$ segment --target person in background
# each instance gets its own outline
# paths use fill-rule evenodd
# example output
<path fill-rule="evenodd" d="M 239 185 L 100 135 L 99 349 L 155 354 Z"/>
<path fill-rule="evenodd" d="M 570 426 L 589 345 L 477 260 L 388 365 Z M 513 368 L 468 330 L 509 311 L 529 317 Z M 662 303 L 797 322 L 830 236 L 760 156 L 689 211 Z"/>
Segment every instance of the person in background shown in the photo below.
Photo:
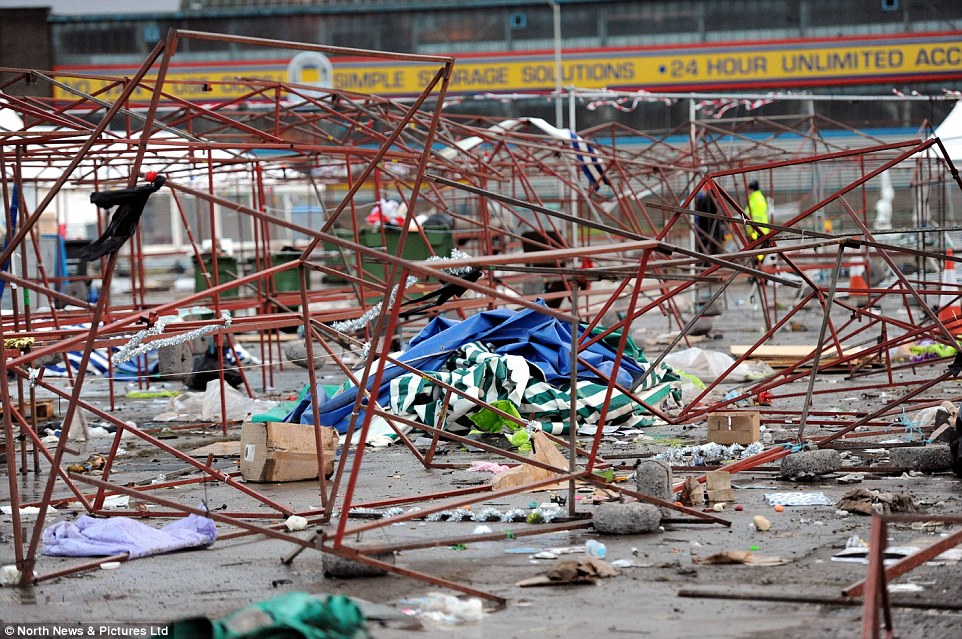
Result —
<path fill-rule="evenodd" d="M 745 212 L 753 222 L 761 224 L 769 224 L 768 208 L 768 204 L 765 196 L 760 189 L 759 184 L 757 180 L 752 180 L 749 184 L 749 195 L 748 202 L 745 208 Z M 749 240 L 753 241 L 762 235 L 767 233 L 768 229 L 764 227 L 758 227 L 748 224 L 746 227 L 746 234 Z"/>
<path fill-rule="evenodd" d="M 753 223 L 766 225 L 769 223 L 768 202 L 761 190 L 757 180 L 752 180 L 749 184 L 749 199 L 744 211 Z M 763 226 L 756 226 L 750 223 L 745 226 L 747 239 L 751 242 L 768 233 L 769 229 Z M 758 299 L 762 299 L 760 292 L 765 283 L 760 275 L 752 276 L 753 287 L 757 289 L 751 296 L 753 307 L 756 303 L 756 294 Z M 764 265 L 765 255 L 757 255 L 758 266 L 761 271 L 769 270 Z M 767 314 L 765 314 L 766 322 L 766 328 L 770 328 Z"/>
<path fill-rule="evenodd" d="M 724 231 L 722 221 L 714 217 L 698 215 L 696 219 L 696 228 L 695 249 L 703 254 L 712 255 L 724 252 Z M 695 198 L 693 202 L 694 211 L 714 215 L 718 214 L 718 208 L 708 184 L 705 184 Z"/>

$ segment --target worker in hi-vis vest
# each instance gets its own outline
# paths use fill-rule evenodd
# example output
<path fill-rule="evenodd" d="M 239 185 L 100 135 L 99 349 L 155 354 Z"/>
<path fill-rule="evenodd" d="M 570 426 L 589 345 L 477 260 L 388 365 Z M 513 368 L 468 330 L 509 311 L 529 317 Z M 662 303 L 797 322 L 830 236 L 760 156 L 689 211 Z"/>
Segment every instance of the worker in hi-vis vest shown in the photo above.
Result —
<path fill-rule="evenodd" d="M 761 192 L 758 181 L 754 180 L 749 183 L 749 196 L 745 211 L 752 221 L 762 224 L 768 224 L 769 220 L 768 213 L 768 204 L 764 194 Z M 753 241 L 768 232 L 768 228 L 762 227 L 756 228 L 750 225 L 746 225 L 746 233 L 749 240 Z"/>
<path fill-rule="evenodd" d="M 765 196 L 760 189 L 759 184 L 757 180 L 752 180 L 749 184 L 749 195 L 748 202 L 745 208 L 745 212 L 750 218 L 754 222 L 762 224 L 768 224 L 769 220 L 768 213 L 768 204 Z M 753 241 L 768 233 L 769 229 L 765 227 L 754 227 L 748 223 L 745 228 L 749 241 Z M 757 255 L 758 262 L 764 261 L 764 255 Z"/>

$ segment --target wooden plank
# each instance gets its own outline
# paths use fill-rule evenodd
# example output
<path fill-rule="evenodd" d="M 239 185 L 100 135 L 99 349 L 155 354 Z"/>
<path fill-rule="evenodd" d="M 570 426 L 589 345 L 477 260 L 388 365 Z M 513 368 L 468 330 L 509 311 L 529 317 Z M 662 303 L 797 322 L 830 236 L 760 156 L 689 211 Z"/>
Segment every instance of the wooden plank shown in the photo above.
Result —
<path fill-rule="evenodd" d="M 748 360 L 762 360 L 774 368 L 786 368 L 809 356 L 814 349 L 815 345 L 761 345 L 749 356 Z M 868 365 L 876 365 L 880 363 L 880 355 L 877 353 L 863 357 L 857 357 L 845 363 L 829 367 L 824 371 L 848 371 L 850 367 L 862 367 Z M 820 366 L 837 358 L 837 352 L 832 346 L 822 351 Z M 729 350 L 734 358 L 739 358 L 752 348 L 752 345 L 732 345 Z M 868 349 L 864 348 L 850 348 L 843 351 L 844 356 L 856 355 Z M 811 359 L 800 367 L 811 368 Z"/>
<path fill-rule="evenodd" d="M 208 454 L 212 454 L 216 457 L 240 457 L 242 446 L 239 440 L 234 441 L 228 441 L 216 442 L 193 450 L 188 453 L 191 457 L 203 458 L 208 456 Z"/>
<path fill-rule="evenodd" d="M 232 337 L 238 342 L 247 344 L 250 343 L 259 343 L 261 338 L 259 334 L 243 333 L 245 334 L 237 334 Z M 304 339 L 295 333 L 285 333 L 281 332 L 279 335 L 279 341 L 284 342 L 301 340 Z M 265 342 L 278 341 L 278 336 L 274 334 L 270 333 L 264 335 Z"/>
<path fill-rule="evenodd" d="M 755 359 L 789 359 L 797 361 L 807 356 L 813 352 L 815 345 L 776 345 L 762 344 L 750 356 Z M 732 345 L 730 349 L 733 356 L 737 358 L 747 352 L 754 345 Z M 836 355 L 836 350 L 832 347 L 824 350 L 822 356 L 832 358 Z M 853 355 L 861 352 L 866 349 L 858 348 L 842 350 L 845 355 Z"/>

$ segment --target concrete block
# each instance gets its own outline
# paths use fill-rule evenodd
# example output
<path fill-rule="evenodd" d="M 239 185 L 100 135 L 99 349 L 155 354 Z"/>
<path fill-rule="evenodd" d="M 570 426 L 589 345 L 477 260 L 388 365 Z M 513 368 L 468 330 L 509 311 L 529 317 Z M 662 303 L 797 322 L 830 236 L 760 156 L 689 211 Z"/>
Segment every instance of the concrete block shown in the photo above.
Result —
<path fill-rule="evenodd" d="M 193 364 L 193 352 L 190 344 L 186 342 L 165 347 L 157 350 L 159 374 L 164 378 L 183 381 L 189 377 L 192 372 Z"/>
<path fill-rule="evenodd" d="M 596 508 L 593 518 L 593 526 L 598 533 L 623 535 L 648 533 L 658 529 L 661 519 L 661 508 L 650 504 L 637 502 L 629 503 L 603 503 Z"/>
<path fill-rule="evenodd" d="M 635 468 L 636 474 L 635 478 L 637 491 L 669 502 L 674 502 L 674 495 L 672 489 L 673 483 L 673 477 L 671 466 L 668 462 L 651 459 L 642 459 L 637 462 Z M 661 507 L 662 516 L 670 516 L 675 511 L 666 507 Z"/>
<path fill-rule="evenodd" d="M 901 467 L 924 472 L 939 472 L 949 470 L 952 465 L 952 458 L 949 445 L 933 445 L 927 446 L 894 448 L 890 450 L 890 459 L 893 466 Z"/>
<path fill-rule="evenodd" d="M 308 356 L 306 342 L 303 340 L 298 340 L 289 343 L 284 349 L 284 353 L 288 360 L 305 369 L 309 368 Z M 321 368 L 323 364 L 322 356 L 326 354 L 319 344 L 314 344 L 314 368 L 317 369 Z"/>
<path fill-rule="evenodd" d="M 638 492 L 668 501 L 673 501 L 672 485 L 673 481 L 672 472 L 670 464 L 664 461 L 651 459 L 643 459 L 638 461 L 635 467 L 635 476 L 636 488 Z"/>
<path fill-rule="evenodd" d="M 383 569 L 365 564 L 340 556 L 328 553 L 322 553 L 322 565 L 325 576 L 337 578 L 357 578 L 383 576 L 388 572 Z M 373 554 L 374 559 L 394 565 L 396 561 L 394 553 Z"/>
<path fill-rule="evenodd" d="M 821 449 L 823 450 L 805 451 L 786 456 L 781 462 L 781 476 L 787 479 L 796 479 L 824 475 L 837 471 L 841 465 L 841 457 L 838 451 L 833 449 Z"/>

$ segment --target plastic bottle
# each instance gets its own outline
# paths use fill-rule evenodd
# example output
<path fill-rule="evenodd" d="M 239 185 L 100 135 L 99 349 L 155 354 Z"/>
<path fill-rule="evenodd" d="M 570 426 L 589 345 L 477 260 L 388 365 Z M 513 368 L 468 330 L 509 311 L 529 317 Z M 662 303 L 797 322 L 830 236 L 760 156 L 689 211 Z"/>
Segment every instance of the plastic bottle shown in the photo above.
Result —
<path fill-rule="evenodd" d="M 603 559 L 606 555 L 606 546 L 602 543 L 593 539 L 588 539 L 585 544 L 586 552 L 589 556 Z"/>

